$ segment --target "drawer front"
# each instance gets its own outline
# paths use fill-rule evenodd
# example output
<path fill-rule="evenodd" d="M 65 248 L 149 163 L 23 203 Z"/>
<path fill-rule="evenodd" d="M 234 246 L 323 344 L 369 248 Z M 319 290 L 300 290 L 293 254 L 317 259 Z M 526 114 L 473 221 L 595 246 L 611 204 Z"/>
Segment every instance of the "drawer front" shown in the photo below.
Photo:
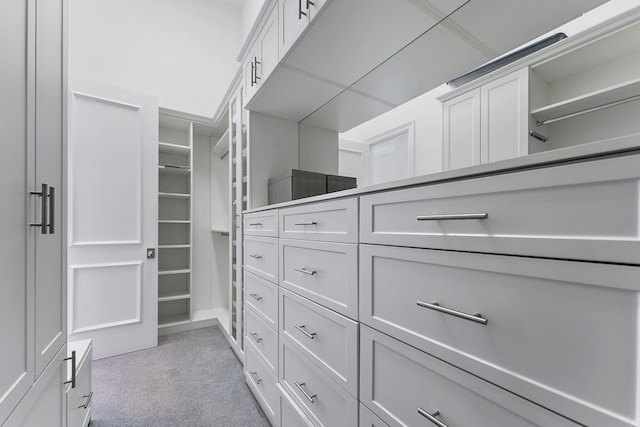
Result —
<path fill-rule="evenodd" d="M 388 427 L 388 425 L 378 417 L 364 405 L 360 403 L 359 410 L 359 427 Z"/>
<path fill-rule="evenodd" d="M 245 269 L 250 272 L 266 279 L 274 283 L 278 283 L 278 239 L 269 237 L 251 236 L 245 236 L 244 241 L 244 255 Z"/>
<path fill-rule="evenodd" d="M 304 356 L 283 338 L 280 342 L 280 367 L 279 374 L 280 383 L 298 405 L 309 417 L 316 426 L 327 427 L 351 427 L 357 425 L 358 415 L 358 402 L 341 387 L 319 370 Z"/>
<path fill-rule="evenodd" d="M 280 334 L 319 367 L 322 371 L 356 397 L 357 393 L 358 345 L 358 327 L 356 322 L 282 288 L 280 294 Z"/>
<path fill-rule="evenodd" d="M 280 209 L 279 214 L 279 236 L 284 238 L 354 243 L 358 242 L 358 198 L 353 198 L 338 200 Z"/>
<path fill-rule="evenodd" d="M 429 426 L 437 424 L 429 416 L 448 426 L 462 426 L 493 427 L 498 426 L 521 427 L 548 426 L 578 426 L 571 422 L 530 402 L 467 373 L 451 365 L 363 325 L 361 332 L 361 401 L 390 426 Z"/>
<path fill-rule="evenodd" d="M 279 408 L 279 392 L 277 386 L 277 380 L 271 373 L 269 369 L 258 356 L 257 351 L 250 341 L 245 346 L 245 377 L 246 381 L 260 405 L 272 424 L 277 426 L 280 417 Z"/>
<path fill-rule="evenodd" d="M 281 286 L 299 294 L 350 318 L 357 319 L 357 256 L 358 246 L 354 244 L 319 242 L 308 242 L 285 239 L 279 239 L 279 250 Z"/>
<path fill-rule="evenodd" d="M 360 197 L 360 242 L 403 246 L 435 248 L 490 253 L 525 255 L 553 258 L 602 261 L 637 264 L 640 251 L 640 229 L 638 222 L 640 199 L 640 155 L 633 155 L 609 159 L 585 162 L 454 182 L 429 185 L 423 187 L 366 195 Z M 472 216 L 447 217 L 447 215 L 468 215 Z"/>
<path fill-rule="evenodd" d="M 640 271 L 638 267 L 418 249 L 360 245 L 360 321 L 366 324 L 549 408 L 587 425 L 625 425 L 620 419 L 636 419 L 636 399 L 639 381 L 637 363 Z"/>
<path fill-rule="evenodd" d="M 243 218 L 244 230 L 244 234 L 271 237 L 278 237 L 278 212 L 276 208 L 272 210 L 264 211 L 245 214 Z"/>
<path fill-rule="evenodd" d="M 278 335 L 277 331 L 272 329 L 263 321 L 249 308 L 246 312 L 246 340 L 251 341 L 262 356 L 267 367 L 270 368 L 272 374 L 277 378 L 278 355 Z"/>
<path fill-rule="evenodd" d="M 76 374 L 76 387 L 68 390 L 66 398 L 67 402 L 67 426 L 72 427 L 85 427 L 89 424 L 91 412 L 92 388 L 92 372 L 91 367 L 92 351 L 92 347 L 89 346 L 87 353 L 80 362 L 81 355 L 77 355 L 79 363 Z"/>
<path fill-rule="evenodd" d="M 245 303 L 248 307 L 252 308 L 259 317 L 272 328 L 278 330 L 278 286 L 268 281 L 245 270 L 244 278 L 245 288 Z"/>
<path fill-rule="evenodd" d="M 280 393 L 280 427 L 314 427 L 313 423 L 307 417 L 280 384 L 277 385 Z"/>

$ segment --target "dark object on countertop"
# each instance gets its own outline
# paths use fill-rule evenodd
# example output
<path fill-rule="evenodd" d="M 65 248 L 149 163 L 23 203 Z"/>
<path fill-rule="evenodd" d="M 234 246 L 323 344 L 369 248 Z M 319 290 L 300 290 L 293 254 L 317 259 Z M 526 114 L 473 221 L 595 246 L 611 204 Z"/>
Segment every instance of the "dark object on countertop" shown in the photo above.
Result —
<path fill-rule="evenodd" d="M 357 182 L 355 177 L 351 177 L 326 174 L 326 192 L 328 193 L 350 189 L 357 187 Z"/>
<path fill-rule="evenodd" d="M 300 170 L 292 169 L 284 174 L 274 177 L 268 179 L 268 204 L 274 204 L 316 195 L 325 194 L 327 190 L 325 174 Z"/>

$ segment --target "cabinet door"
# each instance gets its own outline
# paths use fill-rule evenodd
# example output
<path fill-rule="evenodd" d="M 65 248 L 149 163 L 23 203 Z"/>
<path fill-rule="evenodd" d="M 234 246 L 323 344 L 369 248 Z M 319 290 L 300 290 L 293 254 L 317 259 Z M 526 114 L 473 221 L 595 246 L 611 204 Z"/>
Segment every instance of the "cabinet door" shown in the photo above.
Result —
<path fill-rule="evenodd" d="M 303 0 L 303 9 L 306 3 L 306 8 L 308 12 L 310 23 L 314 24 L 313 23 L 318 16 L 319 16 L 321 11 L 326 5 L 333 0 Z"/>
<path fill-rule="evenodd" d="M 32 231 L 36 238 L 35 269 L 35 349 L 36 377 L 41 373 L 66 341 L 66 285 L 63 281 L 63 237 L 62 214 L 63 120 L 64 73 L 63 42 L 63 0 L 37 1 L 36 54 L 36 89 L 35 112 L 36 116 L 35 139 L 35 185 L 49 184 L 47 221 L 49 225 L 46 230 L 48 234 L 42 234 L 39 229 Z"/>
<path fill-rule="evenodd" d="M 269 76 L 278 64 L 279 60 L 278 51 L 278 14 L 276 10 L 274 10 L 266 23 L 258 40 L 258 48 L 260 55 L 259 63 L 257 66 L 257 79 L 259 84 L 262 84 Z"/>
<path fill-rule="evenodd" d="M 304 9 L 303 2 L 307 0 L 278 0 L 279 32 L 279 59 L 282 60 L 293 46 L 309 24 L 309 15 Z M 303 12 L 307 14 L 305 16 Z"/>
<path fill-rule="evenodd" d="M 480 164 L 480 89 L 478 88 L 443 103 L 444 170 L 450 170 Z"/>
<path fill-rule="evenodd" d="M 0 287 L 0 322 L 2 326 L 2 366 L 0 370 L 0 425 L 4 422 L 12 410 L 33 383 L 33 327 L 32 276 L 26 272 L 33 266 L 26 260 L 33 260 L 33 246 L 27 244 L 28 222 L 37 222 L 31 210 L 27 211 L 26 194 L 35 189 L 32 180 L 27 178 L 27 149 L 33 150 L 33 136 L 27 137 L 27 76 L 31 77 L 27 69 L 27 17 L 32 15 L 33 2 L 25 0 L 0 1 L 0 50 L 2 54 L 2 71 L 0 75 L 0 129 L 4 163 L 0 171 L 0 194 L 2 198 L 0 213 L 0 269 L 3 283 Z M 29 201 L 35 200 L 37 196 L 29 196 Z"/>
<path fill-rule="evenodd" d="M 492 162 L 522 156 L 528 154 L 528 144 L 529 72 L 528 67 L 486 84 L 480 87 L 481 113 L 480 131 L 481 129 L 480 146 L 481 163 Z"/>

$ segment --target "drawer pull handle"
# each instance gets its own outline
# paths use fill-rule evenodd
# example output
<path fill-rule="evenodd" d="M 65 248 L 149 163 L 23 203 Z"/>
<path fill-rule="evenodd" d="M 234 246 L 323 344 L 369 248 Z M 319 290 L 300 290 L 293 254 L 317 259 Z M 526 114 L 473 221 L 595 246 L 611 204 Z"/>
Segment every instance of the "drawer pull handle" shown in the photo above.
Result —
<path fill-rule="evenodd" d="M 303 273 L 309 275 L 314 275 L 318 272 L 317 271 L 313 270 L 308 270 L 304 268 L 294 268 L 295 271 Z"/>
<path fill-rule="evenodd" d="M 446 220 L 465 220 L 484 219 L 488 218 L 488 213 L 465 213 L 461 214 L 438 214 L 418 216 L 416 218 L 417 221 Z"/>
<path fill-rule="evenodd" d="M 262 223 L 258 223 L 260 222 L 256 223 L 250 223 L 247 225 L 252 226 L 262 226 Z"/>
<path fill-rule="evenodd" d="M 424 302 L 418 300 L 417 303 L 418 306 L 431 309 L 440 312 L 458 317 L 478 323 L 485 325 L 489 322 L 487 319 L 482 317 L 481 314 L 472 315 L 462 312 L 448 308 L 440 306 L 437 302 L 433 303 Z"/>
<path fill-rule="evenodd" d="M 256 383 L 257 384 L 259 384 L 263 381 L 257 375 L 257 371 L 251 371 L 250 374 Z"/>
<path fill-rule="evenodd" d="M 261 299 L 263 298 L 256 293 L 250 293 L 249 295 L 255 299 L 255 300 L 259 301 L 263 300 Z"/>
<path fill-rule="evenodd" d="M 310 402 L 313 403 L 315 402 L 316 395 L 315 394 L 312 396 L 306 391 L 305 387 L 305 383 L 300 383 L 296 381 L 295 380 L 295 384 L 297 387 Z"/>
<path fill-rule="evenodd" d="M 316 225 L 317 225 L 317 222 L 315 221 L 310 221 L 308 222 L 304 222 L 296 223 L 293 225 L 299 226 Z"/>
<path fill-rule="evenodd" d="M 71 378 L 70 380 L 63 383 L 64 384 L 71 384 L 71 386 L 74 390 L 76 388 L 76 384 L 77 374 L 76 370 L 77 367 L 76 363 L 77 361 L 76 356 L 76 352 L 77 351 L 73 350 L 71 356 L 64 359 L 63 358 L 64 361 L 71 360 L 71 366 L 72 364 L 71 373 Z"/>
<path fill-rule="evenodd" d="M 260 259 L 263 257 L 260 255 L 250 254 L 249 256 L 252 258 L 256 259 Z"/>
<path fill-rule="evenodd" d="M 250 333 L 250 336 L 258 343 L 260 343 L 262 340 L 263 339 L 259 337 L 257 333 L 253 332 L 254 333 Z"/>
<path fill-rule="evenodd" d="M 83 398 L 87 399 L 85 402 L 85 404 L 78 407 L 78 409 L 82 408 L 83 409 L 87 409 L 92 399 L 93 393 L 94 392 L 90 392 L 90 393 L 91 394 L 82 396 Z"/>
<path fill-rule="evenodd" d="M 307 337 L 310 339 L 314 339 L 316 335 L 316 333 L 315 332 L 311 333 L 306 331 L 305 326 L 306 325 L 295 325 L 295 328 L 305 335 Z"/>
<path fill-rule="evenodd" d="M 434 424 L 439 427 L 446 427 L 448 426 L 436 418 L 435 417 L 439 415 L 439 411 L 436 411 L 431 414 L 430 414 L 422 409 L 423 408 L 418 408 L 418 413 L 429 420 L 430 421 Z"/>

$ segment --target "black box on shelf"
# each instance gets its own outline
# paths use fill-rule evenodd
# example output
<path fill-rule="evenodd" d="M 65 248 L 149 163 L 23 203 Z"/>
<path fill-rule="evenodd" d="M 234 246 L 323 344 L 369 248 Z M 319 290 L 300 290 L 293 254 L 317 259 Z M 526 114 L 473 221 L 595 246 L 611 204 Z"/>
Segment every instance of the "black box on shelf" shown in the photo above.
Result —
<path fill-rule="evenodd" d="M 292 169 L 283 174 L 275 177 L 269 178 L 268 183 L 268 204 L 274 204 L 321 194 L 325 194 L 327 190 L 325 174 L 300 170 Z"/>
<path fill-rule="evenodd" d="M 355 177 L 351 177 L 326 174 L 326 192 L 329 193 L 348 189 L 357 188 L 357 182 Z"/>

